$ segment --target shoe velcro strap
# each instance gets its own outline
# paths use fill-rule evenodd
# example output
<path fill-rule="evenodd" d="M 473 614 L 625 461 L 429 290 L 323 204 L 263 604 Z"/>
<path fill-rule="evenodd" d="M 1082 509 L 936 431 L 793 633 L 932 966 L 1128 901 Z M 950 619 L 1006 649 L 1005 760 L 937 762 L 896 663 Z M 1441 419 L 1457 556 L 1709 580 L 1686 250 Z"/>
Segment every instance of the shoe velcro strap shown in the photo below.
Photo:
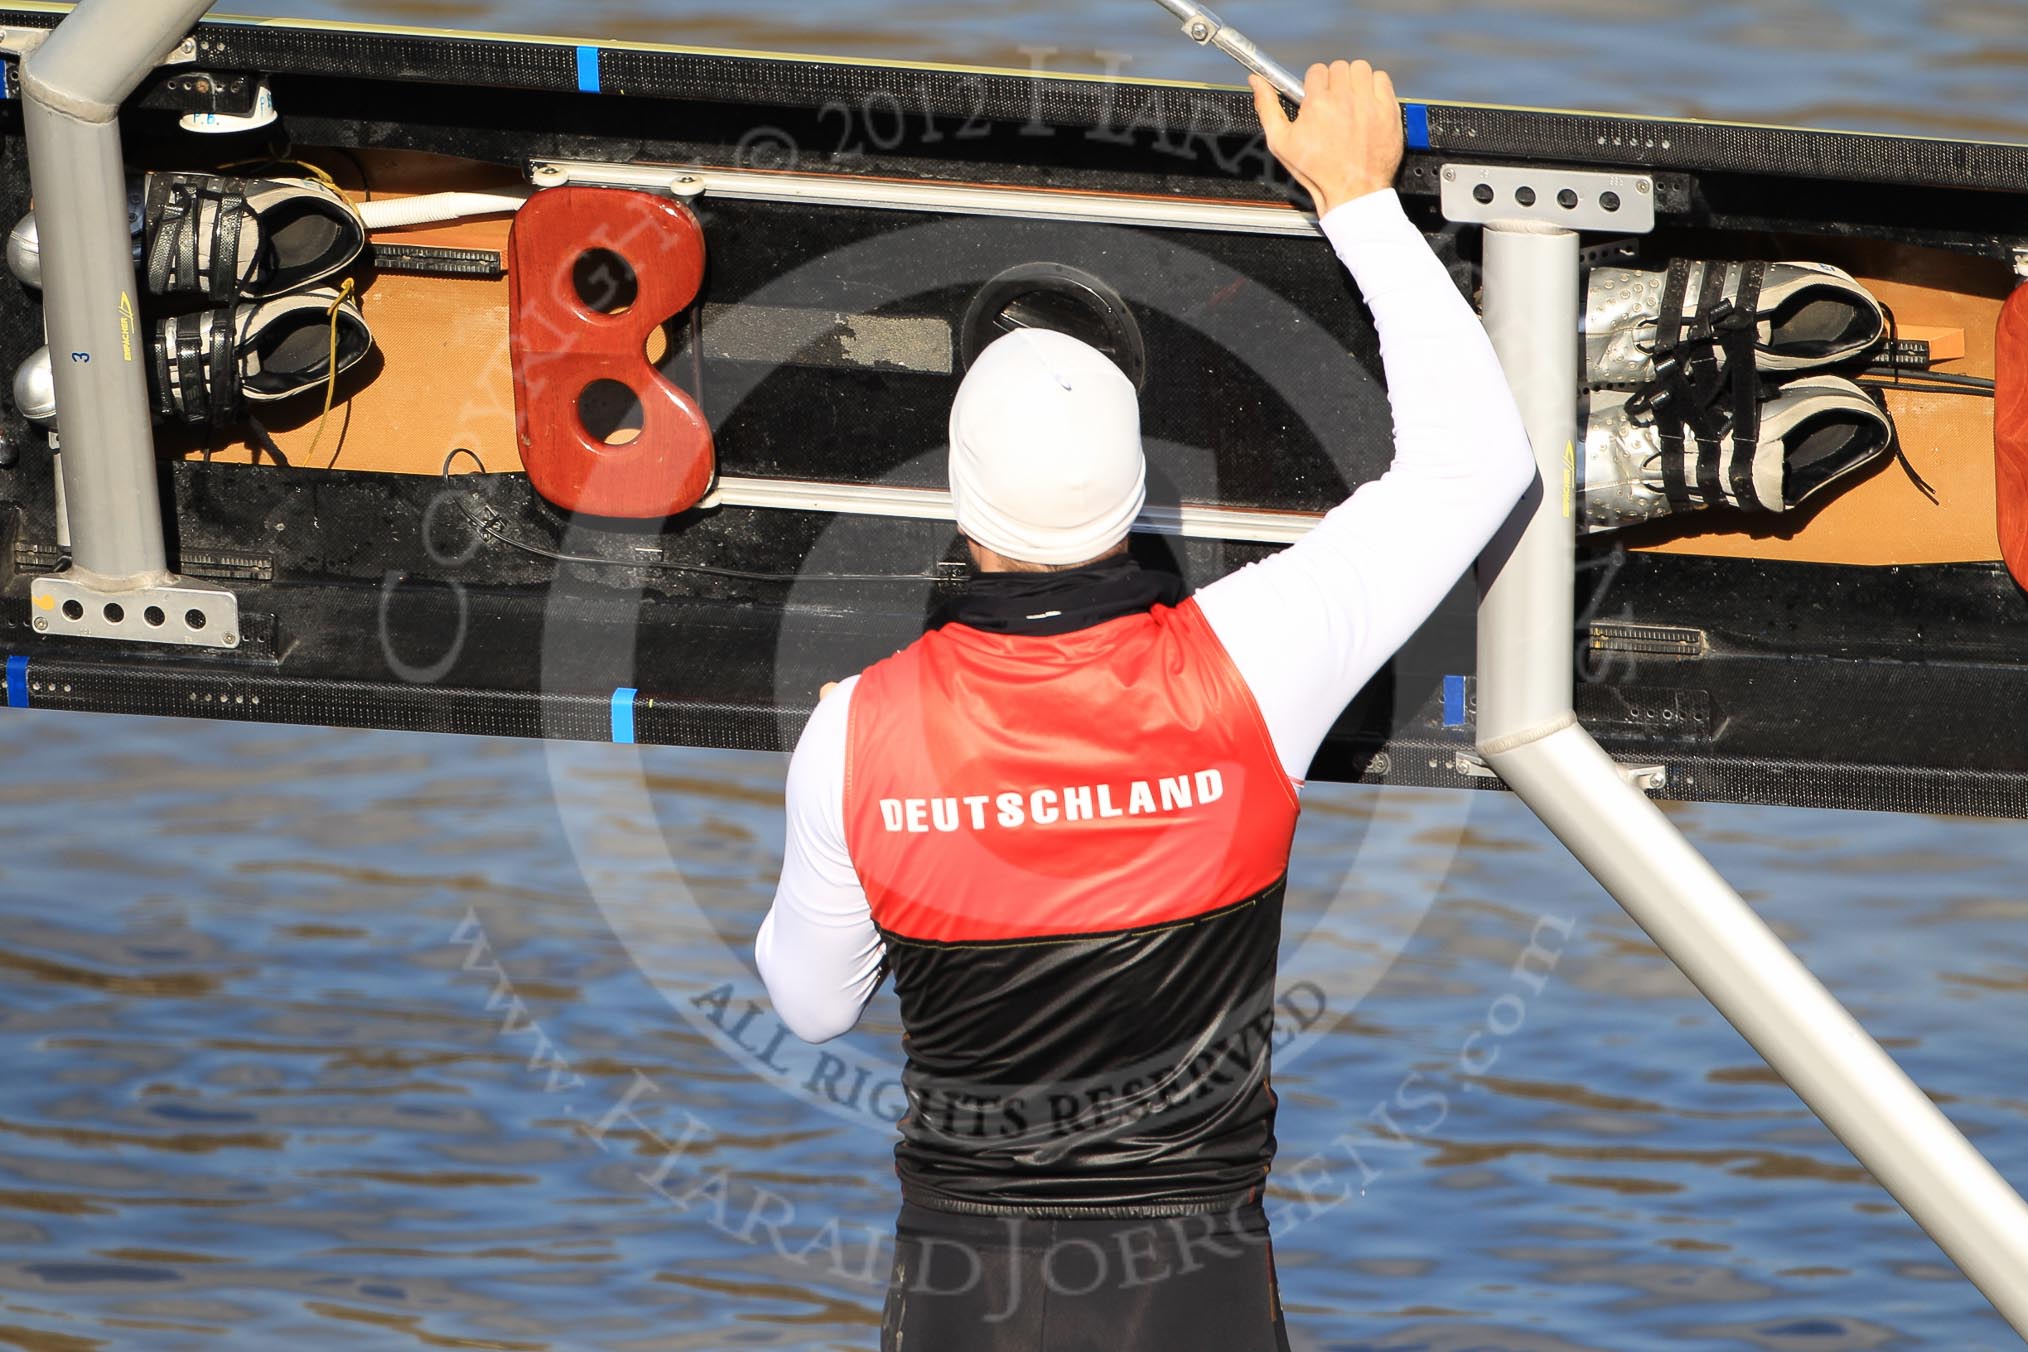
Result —
<path fill-rule="evenodd" d="M 1660 464 L 1664 497 L 1674 508 L 1685 508 L 1695 505 L 1695 498 L 1689 488 L 1685 471 L 1686 454 L 1685 441 L 1680 426 L 1672 432 L 1667 425 L 1658 424 L 1658 441 L 1661 449 Z"/>
<path fill-rule="evenodd" d="M 1758 303 L 1769 265 L 1762 260 L 1743 264 L 1736 307 L 1719 334 L 1732 379 L 1734 452 L 1729 473 L 1732 502 L 1747 510 L 1782 511 L 1784 503 L 1763 503 L 1754 487 L 1753 463 L 1758 451 L 1762 391 L 1757 362 L 1758 336 Z"/>
<path fill-rule="evenodd" d="M 1656 377 L 1629 396 L 1625 405 L 1626 412 L 1637 424 L 1654 426 L 1660 450 L 1660 467 L 1664 496 L 1674 507 L 1683 508 L 1694 504 L 1685 475 L 1684 434 L 1690 420 L 1689 413 L 1696 405 L 1696 396 L 1678 353 L 1658 351 L 1653 360 Z"/>
<path fill-rule="evenodd" d="M 1700 435 L 1697 440 L 1698 450 L 1696 469 L 1698 495 L 1707 505 L 1715 505 L 1728 501 L 1725 480 L 1721 473 L 1724 457 L 1724 445 L 1718 436 Z"/>
<path fill-rule="evenodd" d="M 240 252 L 248 209 L 242 192 L 216 194 L 217 208 L 214 217 L 212 246 L 210 260 L 209 295 L 216 301 L 231 302 L 237 299 L 241 281 Z"/>
<path fill-rule="evenodd" d="M 1724 441 L 1734 421 L 1719 396 L 1725 387 L 1725 374 L 1714 351 L 1709 346 L 1683 349 L 1655 358 L 1656 378 L 1629 398 L 1627 409 L 1638 418 L 1652 418 L 1662 451 L 1661 468 L 1664 496 L 1677 507 L 1716 503 L 1726 499 L 1721 471 Z M 1689 443 L 1697 446 L 1693 477 Z"/>
<path fill-rule="evenodd" d="M 229 427 L 239 420 L 243 408 L 238 371 L 238 356 L 233 339 L 235 312 L 229 307 L 206 314 L 177 316 L 156 326 L 149 341 L 154 378 L 154 406 L 159 417 L 195 426 Z"/>
<path fill-rule="evenodd" d="M 236 299 L 240 284 L 240 254 L 248 211 L 245 196 L 246 181 L 207 175 L 184 176 L 164 174 L 151 181 L 147 214 L 150 232 L 146 257 L 146 285 L 153 294 L 201 293 L 220 303 Z M 200 255 L 200 239 L 207 207 L 211 208 L 209 263 Z"/>
<path fill-rule="evenodd" d="M 1657 317 L 1655 348 L 1657 355 L 1673 350 L 1680 342 L 1688 288 L 1690 259 L 1672 259 L 1667 270 Z"/>
<path fill-rule="evenodd" d="M 1692 334 L 1693 339 L 1707 340 L 1715 334 L 1717 324 L 1729 316 L 1731 308 L 1726 305 L 1725 289 L 1730 269 L 1725 262 L 1713 260 L 1705 263 Z"/>
<path fill-rule="evenodd" d="M 1695 264 L 1689 260 L 1675 259 L 1670 262 L 1658 311 L 1653 356 L 1713 343 L 1720 325 L 1732 315 L 1735 306 L 1724 294 L 1729 269 L 1722 261 Z M 1695 306 L 1689 305 L 1689 272 L 1694 265 L 1703 268 Z"/>
<path fill-rule="evenodd" d="M 208 342 L 210 417 L 212 426 L 228 426 L 236 424 L 242 416 L 243 406 L 238 347 L 235 338 L 236 309 L 229 306 L 215 313 Z"/>
<path fill-rule="evenodd" d="M 164 419 L 198 425 L 206 423 L 210 407 L 204 375 L 204 351 L 203 316 L 187 315 L 165 320 L 153 330 L 150 341 L 152 362 L 155 376 L 154 403 L 157 413 Z"/>
<path fill-rule="evenodd" d="M 1733 505 L 1745 510 L 1780 510 L 1779 504 L 1771 506 L 1762 502 L 1754 486 L 1754 462 L 1759 450 L 1757 442 L 1736 437 L 1727 469 L 1728 490 L 1726 496 Z"/>
<path fill-rule="evenodd" d="M 180 321 L 168 320 L 153 327 L 149 335 L 149 351 L 153 379 L 152 384 L 153 406 L 158 417 L 180 420 L 181 414 L 172 400 L 174 385 L 168 349 L 168 334 Z"/>
<path fill-rule="evenodd" d="M 195 290 L 209 294 L 210 288 L 202 283 L 200 270 L 199 235 L 206 202 L 215 200 L 215 196 L 180 180 L 170 180 L 149 248 L 149 286 L 158 294 L 171 294 Z"/>
<path fill-rule="evenodd" d="M 207 377 L 205 325 L 201 316 L 186 317 L 178 326 L 175 356 L 178 375 L 178 399 L 181 415 L 186 421 L 196 424 L 208 423 L 211 410 Z"/>
<path fill-rule="evenodd" d="M 1694 309 L 1687 308 L 1690 262 L 1678 259 L 1671 262 L 1657 330 L 1656 357 L 1657 374 L 1669 396 L 1665 410 L 1672 432 L 1664 440 L 1664 495 L 1681 480 L 1682 505 L 1700 502 L 1709 505 L 1725 501 L 1723 438 L 1730 420 L 1715 397 L 1724 386 L 1724 374 L 1715 343 L 1717 325 L 1729 318 L 1732 309 L 1724 295 L 1729 269 L 1722 261 L 1704 262 Z M 1688 448 L 1693 439 L 1697 450 L 1693 461 Z"/>
<path fill-rule="evenodd" d="M 1715 322 L 1726 317 L 1721 308 L 1729 269 L 1725 263 L 1714 260 L 1705 262 L 1691 338 L 1699 344 L 1686 360 L 1696 398 L 1684 410 L 1696 434 L 1698 452 L 1695 469 L 1697 496 L 1708 505 L 1716 505 L 1726 499 L 1721 469 L 1723 458 L 1722 438 L 1730 420 L 1715 395 L 1724 385 L 1723 370 L 1712 344 Z"/>
<path fill-rule="evenodd" d="M 1736 264 L 1705 262 L 1694 308 L 1687 307 L 1690 261 L 1678 259 L 1670 263 L 1658 316 L 1653 361 L 1656 377 L 1630 397 L 1626 408 L 1637 417 L 1653 419 L 1662 453 L 1660 465 L 1664 496 L 1674 506 L 1729 504 L 1746 509 L 1781 510 L 1779 505 L 1762 504 L 1753 487 L 1753 459 L 1758 446 L 1762 387 L 1757 368 L 1758 304 L 1768 266 L 1764 261 Z M 1724 294 L 1736 275 L 1736 295 Z"/>
<path fill-rule="evenodd" d="M 178 271 L 178 253 L 181 241 L 188 231 L 186 221 L 196 209 L 195 200 L 181 182 L 168 175 L 151 182 L 145 217 L 149 223 L 145 284 L 151 294 L 168 294 L 175 288 Z M 194 268 L 194 238 L 192 234 L 192 264 Z"/>

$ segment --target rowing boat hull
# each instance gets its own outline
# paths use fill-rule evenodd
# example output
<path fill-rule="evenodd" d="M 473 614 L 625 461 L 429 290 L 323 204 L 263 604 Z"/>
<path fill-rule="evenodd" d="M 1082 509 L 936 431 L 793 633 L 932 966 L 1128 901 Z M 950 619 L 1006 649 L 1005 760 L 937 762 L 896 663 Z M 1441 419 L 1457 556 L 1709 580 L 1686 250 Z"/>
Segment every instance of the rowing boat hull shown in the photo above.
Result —
<path fill-rule="evenodd" d="M 281 23 L 206 24 L 197 62 L 208 73 L 270 77 L 281 122 L 268 131 L 362 200 L 525 183 L 531 170 L 664 184 L 688 174 L 711 260 L 699 304 L 650 336 L 651 356 L 702 404 L 715 432 L 720 504 L 642 523 L 572 517 L 531 487 L 516 431 L 506 217 L 379 232 L 361 296 L 380 345 L 320 434 L 317 399 L 270 422 L 283 464 L 238 436 L 160 438 L 173 564 L 238 593 L 244 631 L 230 654 L 38 634 L 29 585 L 62 563 L 52 461 L 42 436 L 9 405 L 0 426 L 14 461 L 0 476 L 0 627 L 11 704 L 60 709 L 786 750 L 822 685 L 906 644 L 962 575 L 951 524 L 917 514 L 941 486 L 942 417 L 995 279 L 1041 263 L 1101 281 L 1143 351 L 1153 500 L 1183 532 L 1137 535 L 1136 551 L 1200 584 L 1267 552 L 1386 465 L 1391 442 L 1375 334 L 1347 279 L 1260 155 L 1242 91 L 1009 73 Z M 1800 521 L 1699 520 L 1588 541 L 1579 576 L 1580 716 L 1612 753 L 1665 770 L 1659 793 L 1676 798 L 2028 816 L 2028 737 L 2014 714 L 2028 692 L 2028 602 L 1998 559 L 1991 401 L 1925 387 L 1886 396 L 1936 506 L 1890 465 Z M 1476 239 L 1442 221 L 1434 200 L 1445 164 L 1567 164 L 1624 172 L 1652 183 L 1661 226 L 1646 255 L 1804 257 L 1839 263 L 1866 281 L 1911 329 L 1958 336 L 1947 374 L 1994 376 L 1993 329 L 2028 237 L 2028 148 L 1511 109 L 1413 105 L 1403 196 L 1465 288 L 1474 280 Z M 1472 750 L 1472 595 L 1465 586 L 1347 713 L 1315 768 L 1317 779 L 1486 787 Z M 195 168 L 248 141 L 206 142 L 174 130 L 179 94 L 153 82 L 128 114 L 132 164 Z M 0 359 L 10 371 L 42 342 L 38 297 L 0 284 Z M 0 215 L 12 221 L 31 204 L 19 115 L 0 107 Z M 46 27 L 54 12 L 21 7 L 0 23 Z"/>

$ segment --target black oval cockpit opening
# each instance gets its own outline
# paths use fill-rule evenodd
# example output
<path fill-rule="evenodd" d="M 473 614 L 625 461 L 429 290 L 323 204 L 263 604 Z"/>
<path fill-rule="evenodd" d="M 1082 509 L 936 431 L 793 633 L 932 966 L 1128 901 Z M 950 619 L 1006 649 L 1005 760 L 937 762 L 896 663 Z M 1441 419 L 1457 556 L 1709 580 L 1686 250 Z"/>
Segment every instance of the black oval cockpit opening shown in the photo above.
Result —
<path fill-rule="evenodd" d="M 1000 274 L 982 288 L 967 311 L 961 330 L 961 353 L 967 369 L 990 343 L 1017 329 L 1046 329 L 1077 338 L 1104 353 L 1128 376 L 1137 390 L 1144 387 L 1147 374 L 1146 344 L 1139 325 L 1119 293 L 1095 275 L 1063 264 L 1042 262 L 1022 265 Z"/>

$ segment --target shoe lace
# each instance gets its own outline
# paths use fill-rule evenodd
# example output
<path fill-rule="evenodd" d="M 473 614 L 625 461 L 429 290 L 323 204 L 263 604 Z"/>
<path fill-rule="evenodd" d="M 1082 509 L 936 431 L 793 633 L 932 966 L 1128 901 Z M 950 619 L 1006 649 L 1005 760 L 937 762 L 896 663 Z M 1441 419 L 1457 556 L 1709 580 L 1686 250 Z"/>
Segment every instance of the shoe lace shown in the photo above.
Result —
<path fill-rule="evenodd" d="M 327 311 L 329 322 L 329 348 L 325 400 L 310 447 L 305 459 L 310 462 L 315 461 L 334 404 L 338 378 L 338 359 L 340 323 L 339 312 L 343 304 L 354 294 L 355 280 L 347 276 L 343 281 Z M 324 467 L 328 470 L 334 467 L 344 448 L 342 439 L 330 460 Z"/>
<path fill-rule="evenodd" d="M 302 170 L 332 190 L 342 194 L 343 190 L 330 172 L 319 166 L 304 160 L 284 157 L 280 158 L 260 158 L 237 161 L 223 165 L 222 170 L 233 172 L 284 166 L 294 167 Z"/>
<path fill-rule="evenodd" d="M 1940 505 L 1940 498 L 1937 492 L 1916 470 L 1905 451 L 1898 424 L 1890 415 L 1889 421 L 1892 452 L 1897 462 L 1914 487 L 1934 505 Z M 1887 351 L 1894 354 L 1900 350 L 1898 321 L 1892 308 L 1883 302 L 1881 308 L 1887 325 Z M 1892 370 L 1892 387 L 1900 387 L 1902 372 L 1898 362 Z M 1884 404 L 1881 395 L 1874 395 Z"/>

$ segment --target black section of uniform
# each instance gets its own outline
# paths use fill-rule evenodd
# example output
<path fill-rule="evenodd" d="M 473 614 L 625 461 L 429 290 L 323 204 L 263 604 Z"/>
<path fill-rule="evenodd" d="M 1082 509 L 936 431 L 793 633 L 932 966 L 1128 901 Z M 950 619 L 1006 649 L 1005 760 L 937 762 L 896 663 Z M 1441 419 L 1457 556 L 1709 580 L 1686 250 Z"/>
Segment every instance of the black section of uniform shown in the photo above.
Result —
<path fill-rule="evenodd" d="M 1284 879 L 1259 894 L 1192 919 L 1113 934 L 952 945 L 883 934 L 908 1037 L 903 1081 L 910 1103 L 895 1151 L 903 1198 L 927 1209 L 1034 1216 L 1159 1217 L 1223 1210 L 1261 1187 L 1274 1154 L 1274 1096 L 1269 1084 L 1274 988 Z"/>
<path fill-rule="evenodd" d="M 973 576 L 967 589 L 949 600 L 930 620 L 932 629 L 954 623 L 992 633 L 1046 636 L 1066 634 L 1119 618 L 1144 613 L 1157 605 L 1178 606 L 1188 593 L 1182 578 L 1172 573 L 1145 569 L 1131 556 L 1123 555 L 1079 568 L 1046 573 L 980 573 Z"/>
<path fill-rule="evenodd" d="M 1288 1352 L 1267 1220 L 1258 1203 L 1247 1203 L 1225 1212 L 1165 1219 L 1079 1220 L 954 1215 L 904 1205 L 898 1218 L 894 1267 L 882 1322 L 881 1352 L 1282 1352 Z"/>

